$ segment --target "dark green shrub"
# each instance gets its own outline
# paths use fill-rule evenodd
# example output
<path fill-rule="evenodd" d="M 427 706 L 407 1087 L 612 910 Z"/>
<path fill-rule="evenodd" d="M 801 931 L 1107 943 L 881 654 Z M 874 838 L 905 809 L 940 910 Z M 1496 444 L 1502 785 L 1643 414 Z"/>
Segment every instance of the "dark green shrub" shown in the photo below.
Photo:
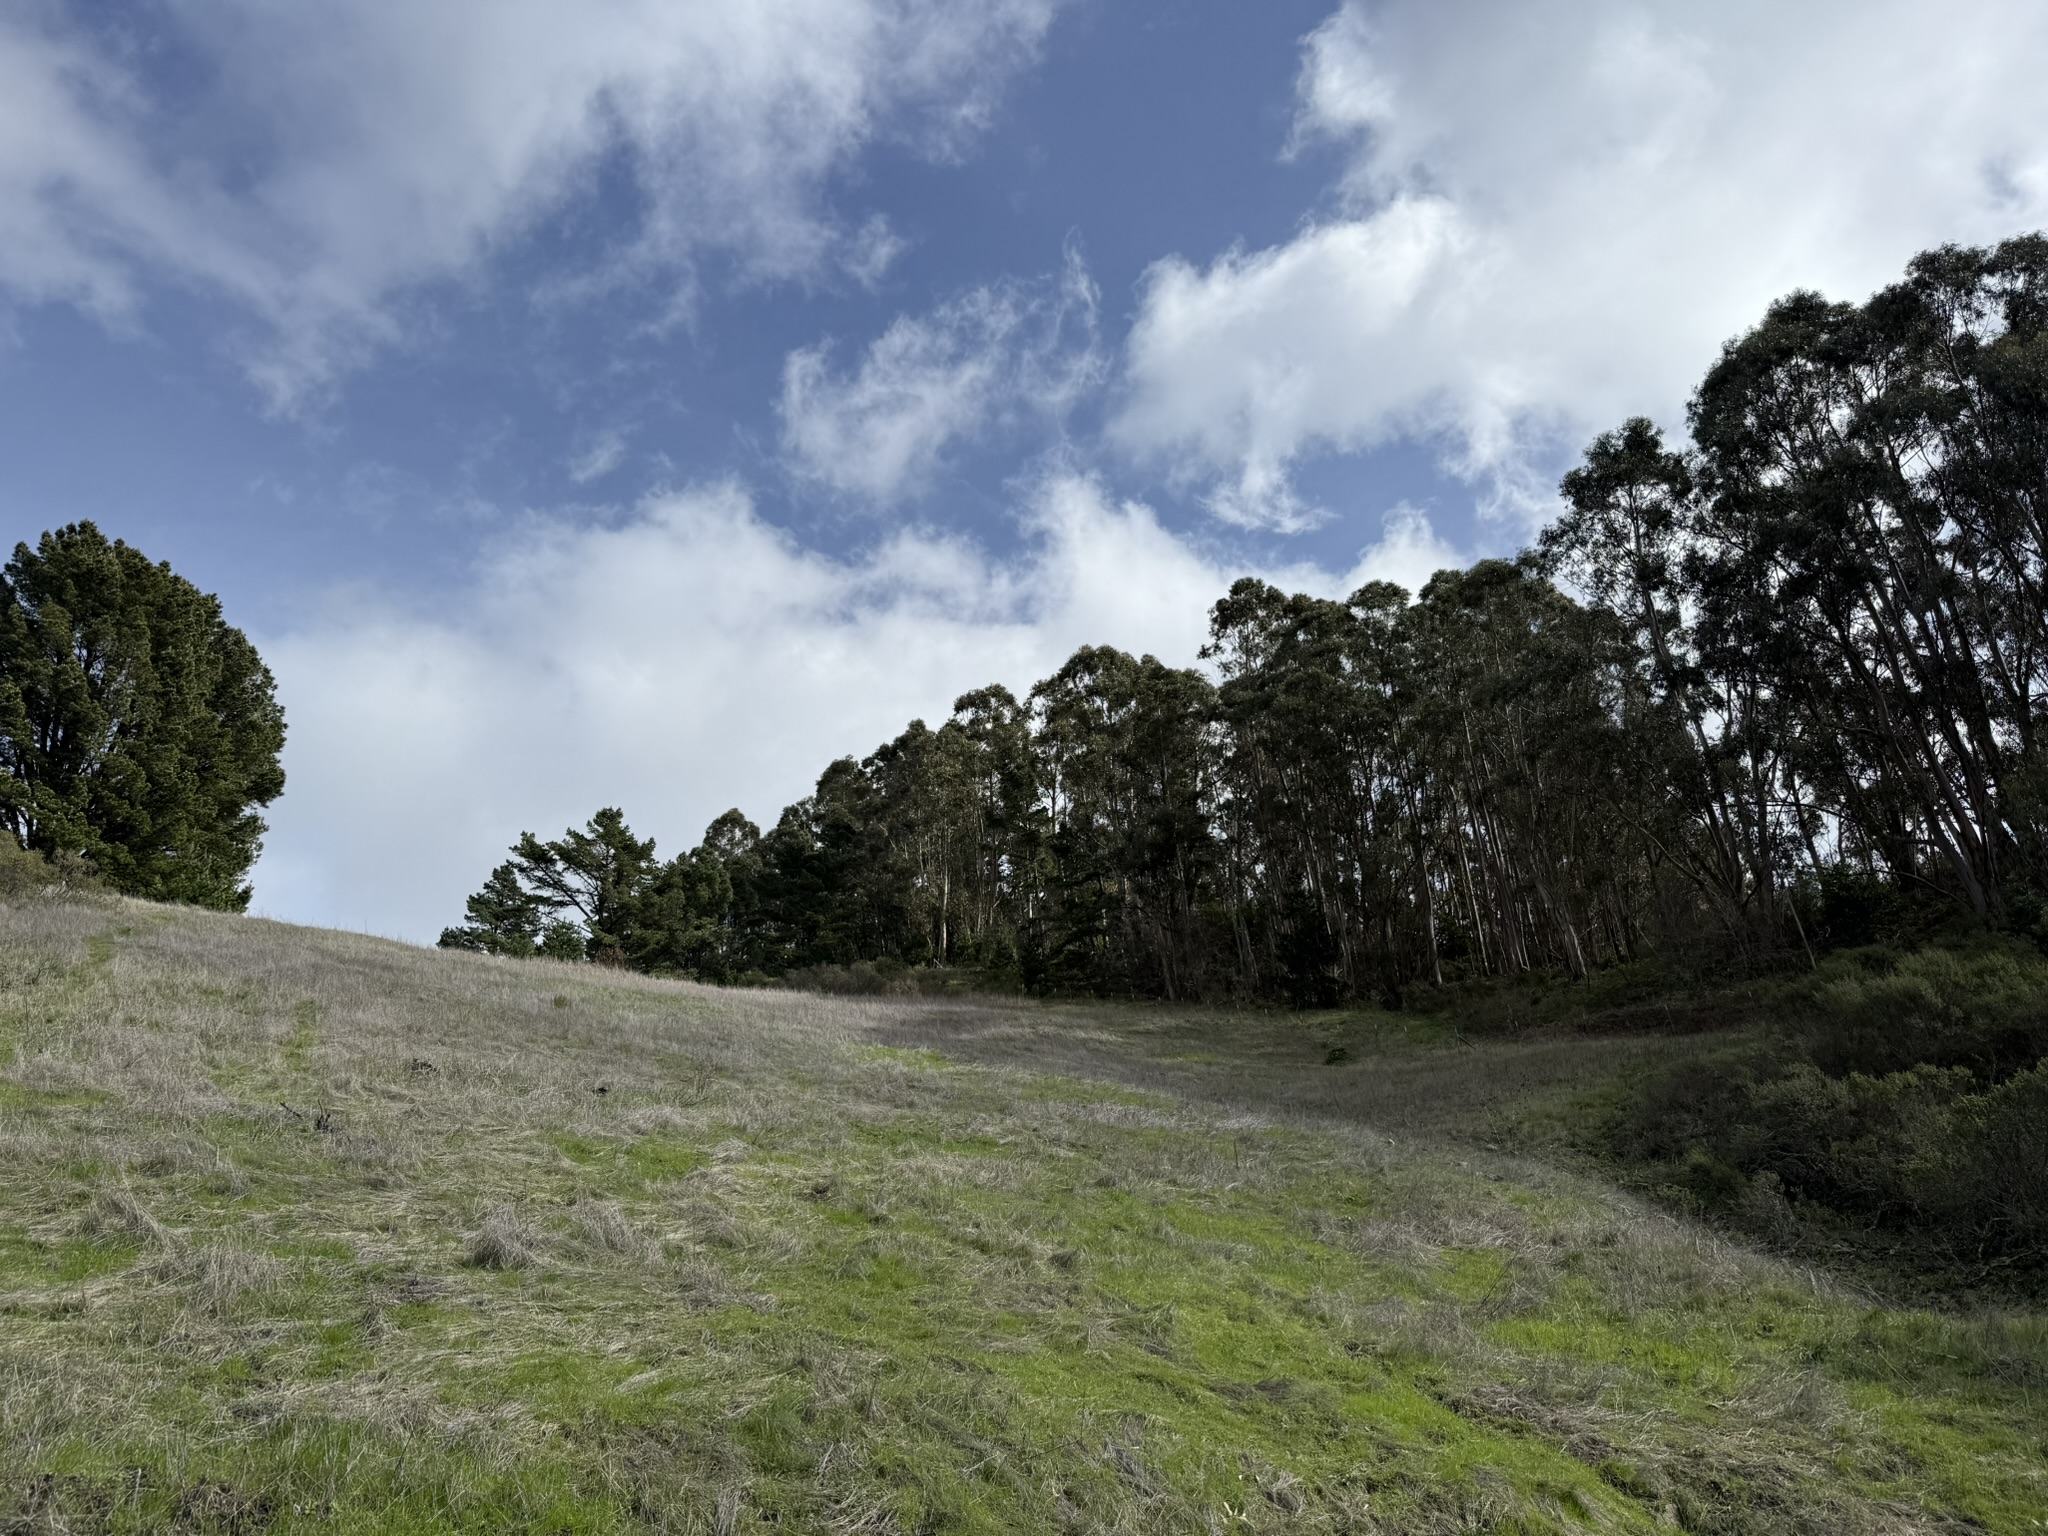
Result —
<path fill-rule="evenodd" d="M 1787 1201 L 1964 1258 L 2038 1265 L 2048 1260 L 2048 961 L 2029 945 L 2007 940 L 1900 953 L 1875 947 L 1831 958 L 1814 976 L 1787 986 L 1774 1004 L 1775 1027 L 1760 1040 L 1687 1065 L 1650 1083 L 1613 1125 L 1614 1149 L 1626 1159 L 1666 1170 L 1661 1179 L 1690 1205 L 1744 1220 L 1764 1210 L 1780 1223 Z"/>
<path fill-rule="evenodd" d="M 0 900 L 15 900 L 49 888 L 75 891 L 100 889 L 100 883 L 90 863 L 75 853 L 62 853 L 49 857 L 25 849 L 11 836 L 0 830 Z"/>
<path fill-rule="evenodd" d="M 52 872 L 47 862 L 40 856 L 24 849 L 10 836 L 0 835 L 0 899 L 16 899 L 50 884 Z"/>
<path fill-rule="evenodd" d="M 1887 950 L 1867 950 L 1834 959 L 1809 981 L 1791 988 L 1785 1007 L 1800 1028 L 1801 1053 L 1831 1076 L 1857 1072 L 1880 1075 L 1922 1064 L 1966 1068 L 1988 1082 L 2027 1070 L 2048 1055 L 2048 961 L 2033 947 L 2009 941 L 1986 941 L 1964 948 L 1927 948 L 1900 955 Z"/>
<path fill-rule="evenodd" d="M 1958 1103 L 1947 1135 L 1938 1148 L 1929 1148 L 1929 1181 L 1934 1202 L 1960 1234 L 1976 1238 L 1976 1251 L 2041 1259 L 2048 1251 L 2048 1066 L 2040 1066 Z"/>

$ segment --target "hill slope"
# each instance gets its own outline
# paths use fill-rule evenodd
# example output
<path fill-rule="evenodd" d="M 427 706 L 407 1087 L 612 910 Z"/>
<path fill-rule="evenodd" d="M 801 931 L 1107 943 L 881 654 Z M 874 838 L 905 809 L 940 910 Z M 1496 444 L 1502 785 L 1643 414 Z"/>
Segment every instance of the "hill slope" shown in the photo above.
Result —
<path fill-rule="evenodd" d="M 732 993 L 575 967 L 502 962 L 142 903 L 45 901 L 0 911 L 0 1531 L 1481 1531 L 2037 1531 L 2048 1518 L 2048 1333 L 2038 1315 L 1958 1316 L 1884 1308 L 1563 1172 L 1427 1139 L 1427 1126 L 1490 1094 L 1539 1090 L 1655 1043 L 1567 1042 L 1346 1068 L 1371 1125 L 1314 1100 L 1315 1120 L 1285 1108 L 1304 1072 L 1270 1023 L 1242 1032 L 1264 1055 L 1233 1064 L 1233 1032 L 1194 1019 L 1179 1064 L 1161 1043 L 1179 1015 Z"/>

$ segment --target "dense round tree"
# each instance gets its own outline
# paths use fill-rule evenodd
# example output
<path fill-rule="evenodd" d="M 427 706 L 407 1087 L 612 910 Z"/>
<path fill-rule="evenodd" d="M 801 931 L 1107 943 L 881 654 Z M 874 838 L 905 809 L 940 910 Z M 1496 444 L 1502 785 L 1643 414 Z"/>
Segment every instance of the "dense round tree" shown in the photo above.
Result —
<path fill-rule="evenodd" d="M 271 674 L 246 636 L 223 621 L 218 600 L 119 540 L 110 543 L 91 522 L 80 522 L 43 535 L 35 549 L 20 543 L 0 575 L 0 816 L 25 847 L 47 854 L 82 853 L 111 887 L 133 895 L 240 910 L 251 895 L 245 880 L 266 827 L 257 810 L 277 797 L 285 781 L 279 762 L 285 727 Z"/>

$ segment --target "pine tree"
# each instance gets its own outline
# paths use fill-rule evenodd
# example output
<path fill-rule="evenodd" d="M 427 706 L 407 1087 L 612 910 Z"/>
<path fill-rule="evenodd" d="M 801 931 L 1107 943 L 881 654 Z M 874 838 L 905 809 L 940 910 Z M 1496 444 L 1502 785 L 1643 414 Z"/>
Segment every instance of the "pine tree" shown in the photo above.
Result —
<path fill-rule="evenodd" d="M 138 896 L 241 910 L 251 897 L 246 878 L 266 826 L 257 810 L 282 793 L 284 722 L 271 675 L 244 634 L 224 622 L 218 600 L 121 541 L 109 542 L 91 522 L 80 522 L 43 535 L 35 549 L 21 543 L 0 575 L 0 817 L 25 847 L 45 854 L 80 853 L 114 889 Z"/>

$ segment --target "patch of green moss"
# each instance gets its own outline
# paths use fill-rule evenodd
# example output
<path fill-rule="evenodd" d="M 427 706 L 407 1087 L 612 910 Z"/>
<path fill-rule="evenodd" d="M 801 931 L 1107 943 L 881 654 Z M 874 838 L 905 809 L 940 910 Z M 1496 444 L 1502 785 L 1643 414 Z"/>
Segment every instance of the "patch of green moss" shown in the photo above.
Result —
<path fill-rule="evenodd" d="M 682 1178 L 708 1164 L 709 1156 L 701 1147 L 668 1136 L 650 1135 L 633 1142 L 625 1150 L 623 1162 L 634 1177 L 648 1182 Z"/>

